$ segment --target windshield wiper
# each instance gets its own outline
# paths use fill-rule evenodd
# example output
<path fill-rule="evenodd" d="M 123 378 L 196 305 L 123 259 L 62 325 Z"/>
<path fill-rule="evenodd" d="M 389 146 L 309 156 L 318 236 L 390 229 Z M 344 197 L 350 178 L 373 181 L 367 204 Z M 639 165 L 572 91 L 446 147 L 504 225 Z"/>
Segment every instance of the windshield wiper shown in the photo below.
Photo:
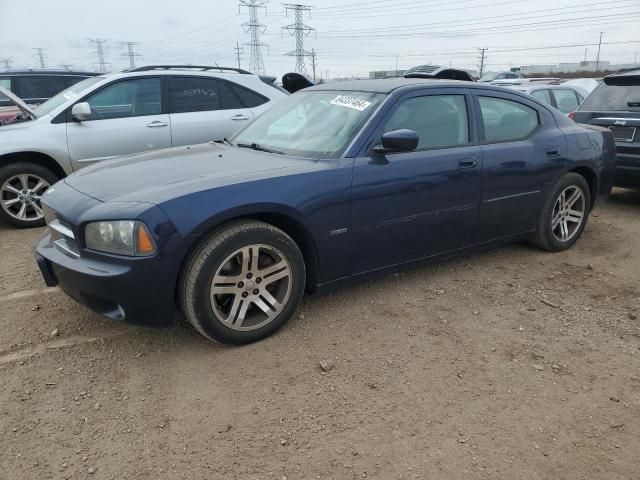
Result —
<path fill-rule="evenodd" d="M 239 143 L 235 145 L 238 147 L 245 148 L 250 148 L 257 151 L 261 151 L 269 153 L 280 154 L 282 155 L 283 153 L 284 152 L 280 151 L 266 147 L 264 147 L 256 143 L 247 144 L 243 143 Z"/>

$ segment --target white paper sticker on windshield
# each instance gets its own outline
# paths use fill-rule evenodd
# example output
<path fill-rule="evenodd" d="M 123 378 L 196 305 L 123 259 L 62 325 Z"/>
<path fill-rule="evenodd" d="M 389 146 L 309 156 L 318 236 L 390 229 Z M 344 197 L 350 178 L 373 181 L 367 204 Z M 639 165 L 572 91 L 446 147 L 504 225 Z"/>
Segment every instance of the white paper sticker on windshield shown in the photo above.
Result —
<path fill-rule="evenodd" d="M 371 102 L 355 97 L 344 95 L 339 95 L 329 103 L 333 105 L 337 105 L 354 109 L 359 111 L 363 111 L 372 104 Z"/>

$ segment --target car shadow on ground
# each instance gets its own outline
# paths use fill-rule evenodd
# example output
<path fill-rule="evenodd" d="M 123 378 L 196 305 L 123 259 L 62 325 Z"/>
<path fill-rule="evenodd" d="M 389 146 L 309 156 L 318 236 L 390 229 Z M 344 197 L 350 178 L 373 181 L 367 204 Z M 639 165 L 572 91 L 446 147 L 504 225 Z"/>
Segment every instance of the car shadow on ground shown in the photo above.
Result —
<path fill-rule="evenodd" d="M 640 190 L 632 190 L 628 189 L 616 188 L 612 192 L 607 201 L 610 204 L 622 206 L 632 207 L 640 209 Z"/>

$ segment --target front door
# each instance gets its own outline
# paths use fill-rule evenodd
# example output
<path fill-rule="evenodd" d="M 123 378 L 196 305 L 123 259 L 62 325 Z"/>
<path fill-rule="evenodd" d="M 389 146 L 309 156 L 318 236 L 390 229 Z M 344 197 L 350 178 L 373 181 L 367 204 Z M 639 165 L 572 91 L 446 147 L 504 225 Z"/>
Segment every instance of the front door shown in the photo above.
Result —
<path fill-rule="evenodd" d="M 81 122 L 69 120 L 67 124 L 67 134 L 69 153 L 75 169 L 89 162 L 111 158 L 122 155 L 147 151 L 171 146 L 171 132 L 169 114 L 163 113 L 161 79 L 158 77 L 128 79 L 110 84 L 80 101 L 88 102 L 93 113 L 90 118 Z"/>
<path fill-rule="evenodd" d="M 351 230 L 354 274 L 454 250 L 474 242 L 481 191 L 482 156 L 477 141 L 471 97 L 467 92 L 445 88 L 422 93 L 414 92 L 401 98 L 386 116 L 374 137 L 373 145 L 379 144 L 382 133 L 397 129 L 411 129 L 419 135 L 419 145 L 414 152 L 381 155 L 373 152 L 355 160 L 353 176 Z"/>

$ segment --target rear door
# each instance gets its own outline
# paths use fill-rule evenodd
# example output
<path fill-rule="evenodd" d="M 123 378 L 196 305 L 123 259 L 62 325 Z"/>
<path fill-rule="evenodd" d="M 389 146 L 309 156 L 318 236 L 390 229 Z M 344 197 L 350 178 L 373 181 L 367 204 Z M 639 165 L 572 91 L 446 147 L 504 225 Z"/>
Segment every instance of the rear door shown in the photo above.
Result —
<path fill-rule="evenodd" d="M 169 76 L 169 108 L 172 127 L 172 146 L 202 143 L 220 140 L 230 137 L 250 121 L 253 117 L 251 110 L 245 107 L 240 98 L 235 94 L 226 81 L 210 77 L 196 76 Z"/>
<path fill-rule="evenodd" d="M 544 193 L 566 160 L 567 148 L 564 134 L 559 130 L 551 113 L 543 107 L 521 96 L 495 91 L 474 91 L 480 133 L 483 163 L 482 200 L 480 207 L 479 237 L 481 241 L 487 241 L 532 230 L 538 217 L 544 197 Z"/>
<path fill-rule="evenodd" d="M 147 151 L 171 146 L 170 120 L 163 107 L 162 94 L 162 81 L 160 77 L 138 77 L 115 81 L 79 100 L 90 104 L 92 112 L 92 118 L 79 122 L 72 119 L 70 114 L 71 106 L 67 115 L 67 138 L 70 157 L 76 169 L 86 163 L 112 158 L 116 156 Z"/>

